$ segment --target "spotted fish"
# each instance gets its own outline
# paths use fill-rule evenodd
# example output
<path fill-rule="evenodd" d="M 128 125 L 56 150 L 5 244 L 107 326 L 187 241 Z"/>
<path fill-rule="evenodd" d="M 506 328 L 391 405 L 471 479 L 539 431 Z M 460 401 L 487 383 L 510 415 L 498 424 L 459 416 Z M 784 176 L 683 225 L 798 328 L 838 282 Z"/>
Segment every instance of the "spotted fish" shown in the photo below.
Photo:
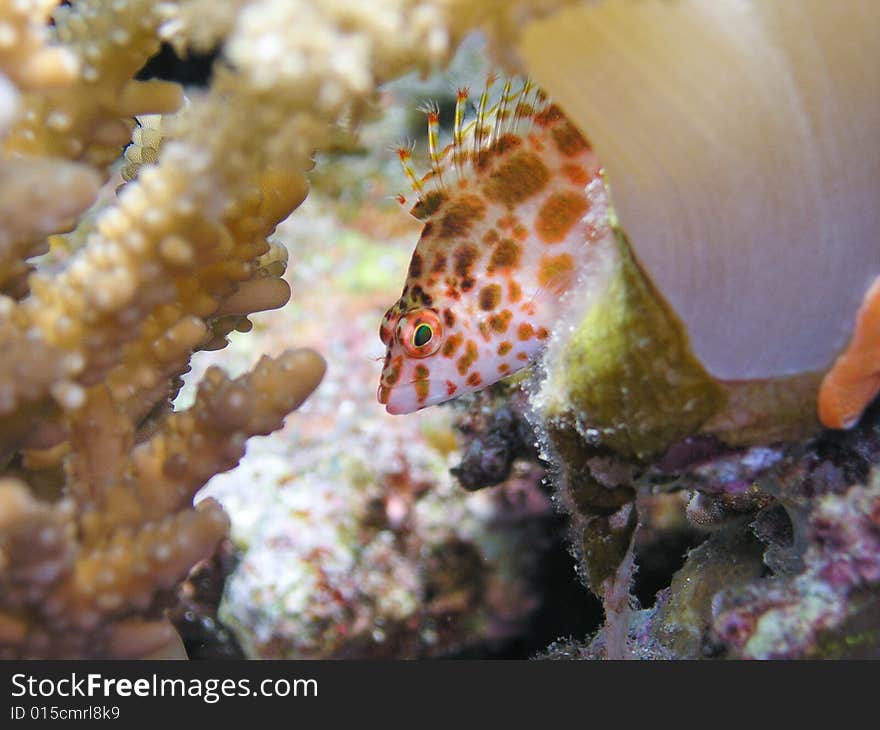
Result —
<path fill-rule="evenodd" d="M 507 80 L 498 101 L 490 105 L 491 77 L 478 102 L 475 120 L 465 123 L 468 89 L 458 90 L 452 142 L 441 151 L 438 141 L 439 117 L 436 105 L 426 107 L 431 170 L 420 178 L 414 170 L 409 146 L 397 150 L 416 197 L 410 212 L 425 223 L 410 263 L 401 298 L 383 315 L 379 337 L 387 347 L 377 398 L 390 414 L 408 413 L 487 386 L 520 370 L 541 355 L 565 300 L 583 267 L 589 263 L 591 246 L 610 234 L 607 194 L 599 163 L 586 140 L 544 93 L 529 81 Z"/>

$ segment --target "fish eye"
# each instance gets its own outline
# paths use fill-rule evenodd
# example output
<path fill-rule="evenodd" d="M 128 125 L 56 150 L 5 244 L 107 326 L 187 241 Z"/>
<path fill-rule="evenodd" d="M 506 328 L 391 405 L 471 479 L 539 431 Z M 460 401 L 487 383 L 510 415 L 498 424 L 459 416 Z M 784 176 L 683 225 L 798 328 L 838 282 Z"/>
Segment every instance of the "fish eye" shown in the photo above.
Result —
<path fill-rule="evenodd" d="M 414 330 L 412 341 L 414 347 L 418 348 L 427 345 L 433 337 L 433 329 L 428 323 L 421 323 Z"/>
<path fill-rule="evenodd" d="M 433 309 L 420 309 L 409 313 L 399 322 L 398 340 L 405 349 L 409 356 L 417 358 L 424 358 L 432 355 L 438 350 L 442 343 L 442 326 L 438 315 Z"/>

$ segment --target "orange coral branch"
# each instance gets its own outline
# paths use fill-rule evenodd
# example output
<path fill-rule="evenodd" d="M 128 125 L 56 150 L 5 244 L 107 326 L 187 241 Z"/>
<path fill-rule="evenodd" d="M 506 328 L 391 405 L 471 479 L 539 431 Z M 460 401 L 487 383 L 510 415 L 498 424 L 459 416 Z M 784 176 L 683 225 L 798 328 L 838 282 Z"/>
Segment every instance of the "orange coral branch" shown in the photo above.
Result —
<path fill-rule="evenodd" d="M 869 288 L 859 309 L 854 333 L 846 349 L 839 355 L 831 369 L 825 376 L 820 387 L 818 405 L 820 419 L 826 427 L 841 429 L 849 428 L 855 425 L 866 407 L 880 392 L 880 276 Z"/>

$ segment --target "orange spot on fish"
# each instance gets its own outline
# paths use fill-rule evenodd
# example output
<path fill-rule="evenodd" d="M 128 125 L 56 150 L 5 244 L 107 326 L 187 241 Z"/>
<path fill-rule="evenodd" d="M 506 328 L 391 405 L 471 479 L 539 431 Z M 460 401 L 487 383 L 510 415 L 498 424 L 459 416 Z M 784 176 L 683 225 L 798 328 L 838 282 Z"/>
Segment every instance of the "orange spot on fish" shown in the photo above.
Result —
<path fill-rule="evenodd" d="M 567 163 L 561 166 L 561 171 L 573 184 L 584 186 L 588 184 L 591 179 L 588 173 L 582 166 L 569 163 Z"/>
<path fill-rule="evenodd" d="M 459 239 L 467 235 L 474 223 L 482 219 L 485 214 L 486 208 L 485 203 L 478 197 L 474 195 L 464 195 L 450 204 L 445 211 L 440 223 L 439 235 L 445 238 Z"/>
<path fill-rule="evenodd" d="M 478 350 L 476 344 L 473 340 L 468 340 L 468 341 L 465 347 L 465 353 L 458 359 L 457 364 L 458 372 L 462 375 L 467 374 L 471 367 L 478 357 Z"/>
<path fill-rule="evenodd" d="M 383 379 L 384 384 L 390 386 L 394 386 L 399 379 L 402 363 L 402 355 L 393 361 L 390 367 L 386 368 Z"/>
<path fill-rule="evenodd" d="M 538 275 L 539 283 L 553 293 L 560 294 L 569 288 L 574 272 L 574 259 L 568 252 L 554 256 L 546 255 L 541 259 Z"/>
<path fill-rule="evenodd" d="M 464 279 L 471 277 L 471 271 L 476 261 L 478 253 L 477 249 L 473 245 L 465 244 L 456 249 L 453 255 L 454 265 L 454 271 L 456 275 Z"/>
<path fill-rule="evenodd" d="M 534 120 L 537 125 L 541 127 L 547 127 L 563 118 L 562 112 L 557 105 L 551 104 L 539 113 L 534 116 Z"/>
<path fill-rule="evenodd" d="M 414 252 L 411 259 L 408 274 L 409 277 L 414 278 L 419 278 L 422 273 L 423 262 L 421 256 L 418 252 Z"/>
<path fill-rule="evenodd" d="M 484 234 L 482 239 L 484 243 L 488 245 L 492 245 L 496 243 L 500 240 L 500 235 L 496 228 L 491 228 Z"/>
<path fill-rule="evenodd" d="M 521 139 L 516 135 L 508 133 L 501 136 L 493 143 L 492 152 L 500 155 L 513 150 L 522 145 Z"/>
<path fill-rule="evenodd" d="M 487 268 L 487 273 L 492 274 L 499 270 L 504 270 L 519 267 L 522 253 L 522 247 L 510 238 L 504 238 L 496 245 L 491 254 Z"/>
<path fill-rule="evenodd" d="M 491 332 L 489 323 L 485 320 L 481 320 L 478 325 L 478 329 L 485 342 L 489 342 L 491 339 Z"/>
<path fill-rule="evenodd" d="M 500 333 L 505 333 L 512 319 L 513 315 L 511 311 L 506 309 L 497 314 L 493 314 L 489 319 L 489 324 L 493 331 Z"/>
<path fill-rule="evenodd" d="M 574 157 L 588 150 L 589 146 L 587 142 L 578 130 L 568 122 L 566 120 L 558 126 L 553 128 L 551 132 L 557 147 L 562 154 L 568 157 Z"/>
<path fill-rule="evenodd" d="M 589 208 L 589 203 L 585 194 L 571 191 L 564 191 L 551 194 L 540 207 L 535 222 L 535 230 L 544 242 L 548 244 L 558 243 L 564 240 L 573 227 L 583 216 Z"/>
<path fill-rule="evenodd" d="M 423 196 L 411 209 L 410 212 L 413 216 L 421 220 L 425 220 L 438 210 L 448 199 L 448 195 L 442 191 L 431 191 Z"/>
<path fill-rule="evenodd" d="M 479 305 L 482 310 L 486 311 L 490 311 L 496 308 L 501 299 L 502 293 L 501 286 L 497 284 L 491 284 L 482 288 L 479 293 Z"/>
<path fill-rule="evenodd" d="M 511 303 L 517 303 L 522 297 L 522 290 L 518 282 L 512 279 L 508 282 L 508 296 Z"/>
<path fill-rule="evenodd" d="M 455 333 L 448 336 L 441 351 L 443 356 L 449 358 L 453 357 L 453 356 L 463 341 L 463 335 L 459 333 Z"/>
<path fill-rule="evenodd" d="M 547 167 L 535 153 L 523 150 L 515 153 L 490 174 L 483 185 L 483 190 L 487 197 L 510 208 L 540 192 L 547 184 L 550 178 L 550 173 Z"/>

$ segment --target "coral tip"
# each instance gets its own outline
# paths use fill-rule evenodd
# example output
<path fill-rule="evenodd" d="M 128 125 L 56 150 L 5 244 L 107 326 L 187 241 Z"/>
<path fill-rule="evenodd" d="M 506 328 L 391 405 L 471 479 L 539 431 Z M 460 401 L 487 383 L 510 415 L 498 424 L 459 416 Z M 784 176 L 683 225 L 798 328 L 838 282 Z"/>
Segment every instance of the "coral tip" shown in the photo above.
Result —
<path fill-rule="evenodd" d="M 880 391 L 880 277 L 877 277 L 868 290 L 857 315 L 855 330 L 850 342 L 823 379 L 819 392 L 818 407 L 820 420 L 826 427 L 841 429 L 850 428 L 856 424 L 864 410 Z"/>

